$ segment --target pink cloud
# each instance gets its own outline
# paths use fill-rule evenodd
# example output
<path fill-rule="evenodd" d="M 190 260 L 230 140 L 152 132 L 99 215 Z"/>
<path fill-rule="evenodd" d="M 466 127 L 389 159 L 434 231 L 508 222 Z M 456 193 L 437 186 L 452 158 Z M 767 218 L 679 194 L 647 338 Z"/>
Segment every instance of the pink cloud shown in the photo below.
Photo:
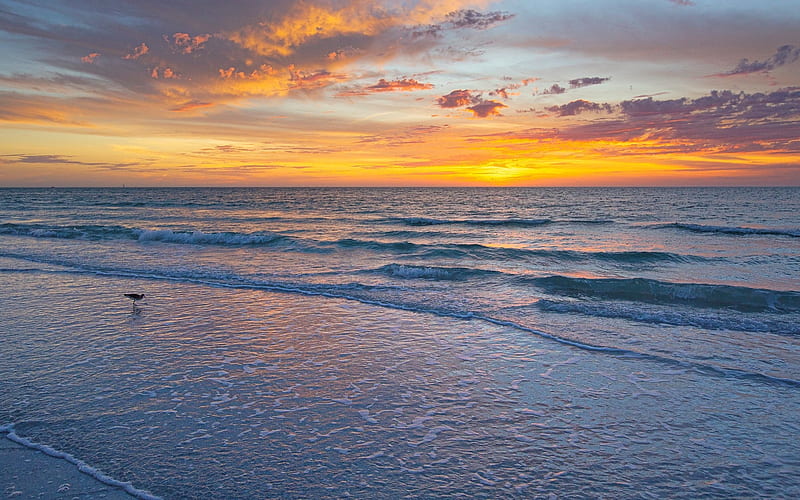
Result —
<path fill-rule="evenodd" d="M 81 58 L 81 61 L 88 64 L 93 64 L 96 59 L 101 55 L 97 52 L 93 52 Z"/>
<path fill-rule="evenodd" d="M 520 81 L 520 83 L 511 83 L 501 88 L 496 89 L 490 92 L 489 95 L 494 96 L 499 96 L 505 99 L 510 99 L 511 96 L 515 96 L 519 95 L 519 92 L 512 92 L 537 81 L 538 78 L 533 77 L 531 78 L 526 78 Z M 504 77 L 504 80 L 512 80 L 512 78 L 508 77 Z"/>
<path fill-rule="evenodd" d="M 156 67 L 151 70 L 151 74 L 150 76 L 154 79 L 175 79 L 180 78 L 180 75 L 173 70 L 172 68 L 168 67 Z"/>
<path fill-rule="evenodd" d="M 149 52 L 149 47 L 144 43 L 142 43 L 134 49 L 133 52 L 128 54 L 123 57 L 123 59 L 130 60 L 135 60 L 141 57 Z"/>
<path fill-rule="evenodd" d="M 172 35 L 171 39 L 165 35 L 164 39 L 174 47 L 178 51 L 184 54 L 189 54 L 199 49 L 203 48 L 205 43 L 213 36 L 209 34 L 203 34 L 192 37 L 187 33 L 183 33 L 177 32 Z"/>

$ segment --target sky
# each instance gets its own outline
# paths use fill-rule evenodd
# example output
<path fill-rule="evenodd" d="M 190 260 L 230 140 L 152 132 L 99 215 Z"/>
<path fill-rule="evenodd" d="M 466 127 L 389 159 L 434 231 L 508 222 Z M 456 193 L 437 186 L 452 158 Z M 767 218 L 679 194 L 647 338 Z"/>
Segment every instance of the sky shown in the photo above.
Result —
<path fill-rule="evenodd" d="M 169 0 L 0 0 L 0 186 L 613 186 L 800 185 L 800 11 L 796 0 L 476 0 Z"/>

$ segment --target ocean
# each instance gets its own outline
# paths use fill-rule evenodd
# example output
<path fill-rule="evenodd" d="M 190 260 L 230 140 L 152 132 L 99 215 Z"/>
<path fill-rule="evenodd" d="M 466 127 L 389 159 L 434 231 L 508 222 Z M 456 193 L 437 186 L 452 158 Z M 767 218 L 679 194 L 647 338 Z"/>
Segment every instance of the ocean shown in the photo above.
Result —
<path fill-rule="evenodd" d="M 20 443 L 63 454 L 89 472 L 142 498 L 703 498 L 799 498 L 800 489 L 800 188 L 360 188 L 12 189 L 0 189 L 0 431 Z M 132 303 L 124 293 L 143 293 L 145 299 Z"/>

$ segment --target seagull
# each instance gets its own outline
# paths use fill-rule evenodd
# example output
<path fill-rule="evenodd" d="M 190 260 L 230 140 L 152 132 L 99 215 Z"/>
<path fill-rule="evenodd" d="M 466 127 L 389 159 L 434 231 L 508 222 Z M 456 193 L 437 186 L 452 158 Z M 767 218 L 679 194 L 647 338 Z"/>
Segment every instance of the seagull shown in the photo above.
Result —
<path fill-rule="evenodd" d="M 132 300 L 133 304 L 133 309 L 136 310 L 136 302 L 139 300 L 143 299 L 145 295 L 144 294 L 130 293 L 125 293 L 124 296 L 129 298 Z"/>

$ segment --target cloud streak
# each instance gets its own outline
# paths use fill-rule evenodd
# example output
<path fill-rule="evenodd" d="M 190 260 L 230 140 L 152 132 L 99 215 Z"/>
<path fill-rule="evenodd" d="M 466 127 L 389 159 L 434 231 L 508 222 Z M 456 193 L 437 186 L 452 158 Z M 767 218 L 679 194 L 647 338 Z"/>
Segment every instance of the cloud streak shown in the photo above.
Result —
<path fill-rule="evenodd" d="M 396 80 L 388 80 L 381 78 L 377 83 L 357 89 L 343 91 L 337 94 L 339 96 L 362 96 L 376 93 L 393 92 L 399 92 L 397 91 L 407 92 L 432 89 L 434 86 L 429 83 L 422 83 L 412 78 L 404 78 Z"/>
<path fill-rule="evenodd" d="M 135 162 L 129 163 L 89 162 L 74 159 L 74 156 L 54 154 L 6 154 L 0 156 L 0 158 L 8 158 L 5 162 L 10 163 L 40 165 L 73 165 L 95 167 L 107 170 L 125 169 L 131 167 L 139 165 Z"/>

